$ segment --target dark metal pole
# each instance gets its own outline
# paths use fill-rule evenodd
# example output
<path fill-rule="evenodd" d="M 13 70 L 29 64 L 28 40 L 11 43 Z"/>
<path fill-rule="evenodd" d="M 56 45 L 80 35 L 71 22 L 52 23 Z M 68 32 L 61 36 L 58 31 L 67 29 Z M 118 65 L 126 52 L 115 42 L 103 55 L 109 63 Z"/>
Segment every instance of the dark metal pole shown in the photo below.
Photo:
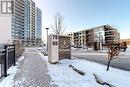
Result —
<path fill-rule="evenodd" d="M 4 77 L 7 77 L 7 73 L 8 61 L 8 47 L 9 46 L 5 45 L 5 52 L 4 65 Z"/>
<path fill-rule="evenodd" d="M 46 28 L 47 32 L 47 52 L 48 50 L 48 32 L 49 28 Z"/>
<path fill-rule="evenodd" d="M 108 72 L 110 65 L 111 59 L 109 59 L 107 66 L 106 72 L 107 70 Z"/>
<path fill-rule="evenodd" d="M 16 66 L 16 62 L 15 51 L 15 43 L 14 45 L 14 66 Z"/>

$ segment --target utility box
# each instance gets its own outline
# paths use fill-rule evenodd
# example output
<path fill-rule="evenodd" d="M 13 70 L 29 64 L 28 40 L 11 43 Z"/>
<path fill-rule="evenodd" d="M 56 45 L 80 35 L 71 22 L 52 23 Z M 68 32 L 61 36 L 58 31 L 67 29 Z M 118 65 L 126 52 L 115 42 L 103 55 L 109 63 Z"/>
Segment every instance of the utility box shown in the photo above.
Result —
<path fill-rule="evenodd" d="M 52 34 L 48 36 L 48 61 L 51 63 L 57 63 L 59 61 L 59 57 L 58 46 L 58 35 L 52 35 Z"/>

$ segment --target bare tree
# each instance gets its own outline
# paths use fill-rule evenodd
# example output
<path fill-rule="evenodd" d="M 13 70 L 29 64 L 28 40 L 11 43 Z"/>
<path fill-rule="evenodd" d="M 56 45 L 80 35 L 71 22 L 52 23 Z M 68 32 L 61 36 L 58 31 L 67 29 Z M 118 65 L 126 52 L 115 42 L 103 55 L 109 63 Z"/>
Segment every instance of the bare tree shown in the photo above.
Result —
<path fill-rule="evenodd" d="M 18 58 L 22 55 L 24 51 L 24 47 L 22 46 L 22 42 L 19 40 L 15 40 L 17 41 L 14 41 L 15 46 L 15 50 L 16 56 L 15 54 L 16 58 Z"/>
<path fill-rule="evenodd" d="M 109 49 L 108 52 L 108 62 L 106 71 L 108 71 L 110 66 L 111 60 L 115 59 L 114 56 L 119 56 L 119 52 L 120 54 L 119 49 L 119 48 L 117 44 L 113 43 L 114 44 L 109 44 L 108 49 Z"/>
<path fill-rule="evenodd" d="M 65 27 L 63 23 L 64 18 L 59 12 L 55 14 L 54 17 L 54 24 L 51 25 L 51 27 L 55 34 L 61 34 L 65 31 Z"/>

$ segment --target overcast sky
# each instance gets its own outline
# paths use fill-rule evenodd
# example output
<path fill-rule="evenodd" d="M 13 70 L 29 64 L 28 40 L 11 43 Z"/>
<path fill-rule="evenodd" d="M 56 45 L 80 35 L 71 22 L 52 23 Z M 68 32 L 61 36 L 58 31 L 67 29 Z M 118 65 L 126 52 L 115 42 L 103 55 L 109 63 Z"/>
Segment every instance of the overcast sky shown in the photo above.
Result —
<path fill-rule="evenodd" d="M 66 26 L 67 27 L 65 32 L 72 32 L 82 30 L 82 29 L 94 27 L 106 24 L 109 24 L 119 29 L 119 30 L 121 34 L 121 38 L 130 38 L 130 0 L 34 0 L 39 8 L 42 10 L 43 16 L 42 21 L 43 19 L 43 32 L 44 40 L 46 40 L 46 32 L 45 28 L 50 26 L 52 23 L 54 14 L 57 12 L 60 12 L 64 17 L 64 23 Z M 51 30 L 48 32 L 51 33 Z"/>

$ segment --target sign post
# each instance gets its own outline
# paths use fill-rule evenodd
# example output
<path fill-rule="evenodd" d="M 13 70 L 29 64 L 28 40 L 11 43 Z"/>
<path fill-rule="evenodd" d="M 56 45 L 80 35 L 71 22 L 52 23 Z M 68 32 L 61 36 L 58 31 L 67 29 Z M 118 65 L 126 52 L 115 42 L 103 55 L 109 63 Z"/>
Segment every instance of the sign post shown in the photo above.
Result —
<path fill-rule="evenodd" d="M 59 61 L 59 60 L 66 59 L 71 59 L 71 50 L 70 37 L 66 36 L 58 35 L 54 35 L 52 34 L 48 36 L 48 61 L 53 64 L 60 62 Z"/>
<path fill-rule="evenodd" d="M 57 63 L 59 61 L 59 57 L 58 46 L 58 35 L 52 35 L 52 34 L 48 36 L 48 61 L 53 64 L 53 63 Z"/>
<path fill-rule="evenodd" d="M 62 59 L 71 59 L 71 48 L 70 37 L 66 36 L 64 36 L 60 35 L 59 38 L 59 57 L 60 61 Z"/>

